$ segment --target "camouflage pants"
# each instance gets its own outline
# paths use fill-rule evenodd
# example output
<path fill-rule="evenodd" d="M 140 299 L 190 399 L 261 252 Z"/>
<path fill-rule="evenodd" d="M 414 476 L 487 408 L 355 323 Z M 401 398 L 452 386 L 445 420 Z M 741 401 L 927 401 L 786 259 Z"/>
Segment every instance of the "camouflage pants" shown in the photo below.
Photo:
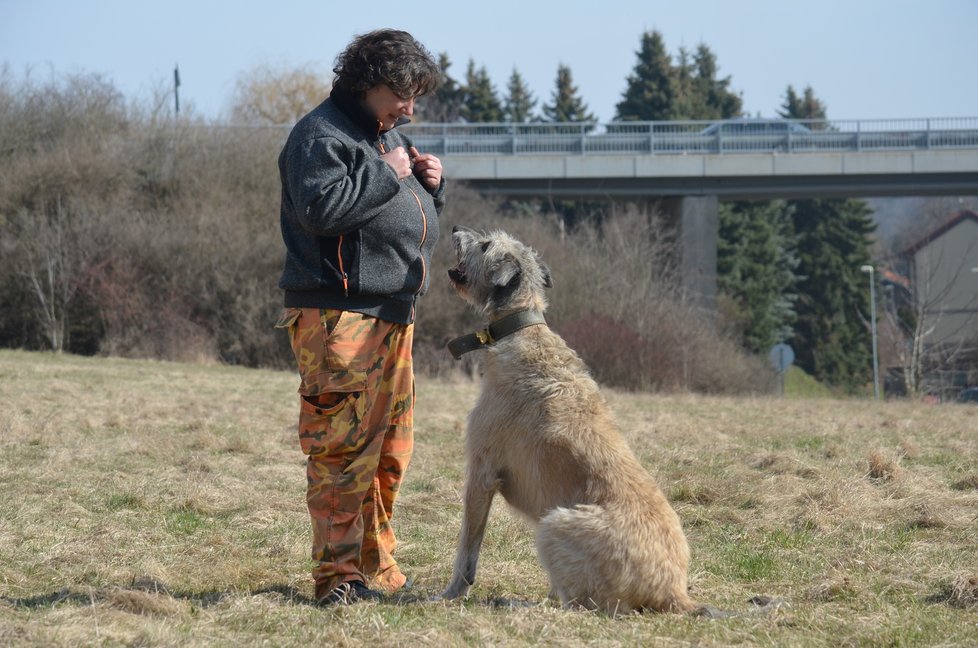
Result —
<path fill-rule="evenodd" d="M 312 571 L 318 599 L 343 581 L 360 580 L 375 588 L 393 592 L 407 581 L 392 557 L 397 543 L 391 523 L 394 503 L 412 452 L 414 385 L 412 358 L 413 325 L 395 324 L 349 311 L 288 308 L 277 326 L 287 328 L 301 377 L 300 393 L 299 440 L 307 459 L 307 503 L 313 526 L 312 558 L 317 564 Z"/>

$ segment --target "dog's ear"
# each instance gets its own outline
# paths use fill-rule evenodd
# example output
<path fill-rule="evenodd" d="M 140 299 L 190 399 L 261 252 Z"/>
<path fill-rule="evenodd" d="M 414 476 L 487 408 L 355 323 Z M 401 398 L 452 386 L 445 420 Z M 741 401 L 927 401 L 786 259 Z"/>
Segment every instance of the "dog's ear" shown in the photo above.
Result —
<path fill-rule="evenodd" d="M 512 254 L 505 254 L 503 258 L 492 264 L 488 269 L 488 277 L 493 286 L 498 287 L 503 287 L 508 286 L 518 281 L 522 273 L 522 269 L 517 260 Z"/>
<path fill-rule="evenodd" d="M 553 283 L 552 274 L 548 265 L 544 262 L 539 254 L 535 250 L 534 253 L 535 259 L 540 269 L 543 280 L 543 286 L 546 288 L 553 288 Z"/>
<path fill-rule="evenodd" d="M 553 283 L 552 275 L 550 269 L 546 264 L 541 262 L 539 265 L 542 272 L 543 276 L 544 283 L 543 284 L 545 288 L 552 288 L 554 284 Z"/>

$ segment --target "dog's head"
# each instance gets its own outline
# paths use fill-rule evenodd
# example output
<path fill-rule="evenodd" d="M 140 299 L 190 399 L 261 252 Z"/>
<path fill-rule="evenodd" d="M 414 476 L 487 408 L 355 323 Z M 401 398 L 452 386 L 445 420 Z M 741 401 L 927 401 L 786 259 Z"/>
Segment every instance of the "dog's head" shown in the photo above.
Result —
<path fill-rule="evenodd" d="M 553 285 L 550 271 L 537 252 L 504 232 L 494 231 L 486 234 L 458 226 L 453 229 L 452 240 L 458 259 L 458 265 L 448 271 L 449 277 L 457 292 L 468 302 L 491 317 L 526 309 L 533 309 L 542 312 L 546 309 L 545 289 Z"/>

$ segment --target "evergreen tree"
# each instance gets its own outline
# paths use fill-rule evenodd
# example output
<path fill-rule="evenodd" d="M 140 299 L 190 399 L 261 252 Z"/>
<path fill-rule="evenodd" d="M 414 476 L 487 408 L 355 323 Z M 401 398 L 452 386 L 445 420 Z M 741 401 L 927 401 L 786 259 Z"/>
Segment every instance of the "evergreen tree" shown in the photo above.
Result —
<path fill-rule="evenodd" d="M 740 97 L 729 89 L 731 77 L 717 78 L 718 68 L 715 56 L 706 44 L 700 44 L 694 56 L 695 75 L 694 82 L 695 94 L 697 98 L 697 105 L 701 107 L 702 112 L 695 115 L 693 119 L 727 119 L 741 114 L 742 108 L 742 101 Z"/>
<path fill-rule="evenodd" d="M 533 121 L 534 117 L 533 112 L 537 103 L 518 70 L 514 68 L 507 86 L 508 93 L 504 103 L 504 117 L 507 122 L 522 123 Z"/>
<path fill-rule="evenodd" d="M 689 52 L 681 46 L 677 59 L 677 64 L 672 70 L 675 94 L 673 105 L 670 111 L 672 118 L 680 120 L 698 119 L 697 115 L 703 114 L 705 110 L 702 104 L 702 99 L 696 89 L 695 69 Z"/>
<path fill-rule="evenodd" d="M 741 97 L 730 90 L 731 77 L 718 78 L 717 58 L 706 44 L 700 44 L 692 55 L 684 48 L 680 48 L 675 66 L 668 54 L 661 33 L 654 31 L 643 34 L 637 63 L 628 79 L 622 101 L 616 105 L 616 120 L 634 120 L 651 121 L 655 120 L 722 119 L 739 115 L 743 109 Z"/>
<path fill-rule="evenodd" d="M 794 305 L 797 299 L 795 289 L 798 261 L 795 250 L 791 207 L 785 201 L 721 203 L 719 212 L 718 269 L 718 290 L 727 297 L 735 312 L 731 314 L 734 320 L 741 323 L 744 347 L 755 353 L 765 353 L 772 346 L 791 337 L 795 316 Z"/>
<path fill-rule="evenodd" d="M 801 100 L 797 94 L 793 86 L 789 85 L 786 91 L 785 100 L 777 114 L 782 118 L 789 119 L 799 119 L 804 112 Z"/>
<path fill-rule="evenodd" d="M 799 260 L 799 274 L 796 335 L 796 357 L 798 365 L 819 379 L 852 391 L 867 380 L 871 373 L 871 333 L 865 323 L 869 297 L 865 277 L 859 268 L 871 261 L 871 236 L 875 229 L 870 209 L 864 201 L 849 199 L 793 200 L 793 221 Z M 825 119 L 827 110 L 809 85 L 800 97 L 790 85 L 779 114 L 782 118 L 805 119 Z"/>
<path fill-rule="evenodd" d="M 778 113 L 780 117 L 788 119 L 799 119 L 822 120 L 826 119 L 826 107 L 815 95 L 811 86 L 807 86 L 802 97 L 798 96 L 793 87 L 789 85 L 786 91 L 785 101 Z"/>
<path fill-rule="evenodd" d="M 844 199 L 794 201 L 792 217 L 799 261 L 799 273 L 795 353 L 798 365 L 821 380 L 853 391 L 871 377 L 871 334 L 864 320 L 869 298 L 865 276 L 860 270 L 862 265 L 870 263 L 870 236 L 875 229 L 868 206 L 863 201 Z"/>
<path fill-rule="evenodd" d="M 558 66 L 555 89 L 552 98 L 552 104 L 543 104 L 543 114 L 547 122 L 596 122 L 596 117 L 588 111 L 587 105 L 583 101 L 578 94 L 578 89 L 574 86 L 571 71 L 569 67 L 562 64 Z"/>
<path fill-rule="evenodd" d="M 621 100 L 616 106 L 615 120 L 630 121 L 648 121 L 669 119 L 674 114 L 677 91 L 671 62 L 660 31 L 643 33 L 640 48 L 637 53 L 638 61 L 627 81 L 627 86 Z"/>
<path fill-rule="evenodd" d="M 448 72 L 451 62 L 447 53 L 440 53 L 438 62 L 442 76 L 442 83 L 435 92 L 418 100 L 417 115 L 420 120 L 431 122 L 444 122 L 452 123 L 460 121 L 462 105 L 464 98 L 464 91 Z"/>
<path fill-rule="evenodd" d="M 503 108 L 495 89 L 492 84 L 485 67 L 476 68 L 474 61 L 470 59 L 466 75 L 466 82 L 462 114 L 463 118 L 469 123 L 494 122 L 503 122 Z"/>

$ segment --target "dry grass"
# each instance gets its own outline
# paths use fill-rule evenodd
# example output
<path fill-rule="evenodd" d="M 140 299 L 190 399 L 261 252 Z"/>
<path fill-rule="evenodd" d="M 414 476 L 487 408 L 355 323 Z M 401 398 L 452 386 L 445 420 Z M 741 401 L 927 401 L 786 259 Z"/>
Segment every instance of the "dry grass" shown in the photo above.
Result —
<path fill-rule="evenodd" d="M 296 378 L 287 372 L 0 351 L 0 644 L 5 645 L 412 645 L 752 645 L 775 646 L 902 645 L 972 646 L 978 643 L 978 427 L 975 408 L 847 400 L 740 399 L 607 393 L 636 453 L 674 500 L 694 550 L 691 580 L 694 597 L 719 608 L 750 611 L 749 598 L 764 594 L 787 602 L 772 613 L 716 620 L 665 615 L 632 615 L 615 618 L 557 608 L 544 602 L 548 585 L 534 555 L 531 531 L 500 504 L 494 508 L 473 596 L 464 603 L 427 602 L 448 580 L 460 514 L 461 452 L 464 418 L 477 393 L 473 383 L 423 380 L 418 384 L 417 446 L 398 512 L 399 558 L 417 583 L 411 599 L 328 610 L 311 605 L 303 463 L 294 434 Z"/>

